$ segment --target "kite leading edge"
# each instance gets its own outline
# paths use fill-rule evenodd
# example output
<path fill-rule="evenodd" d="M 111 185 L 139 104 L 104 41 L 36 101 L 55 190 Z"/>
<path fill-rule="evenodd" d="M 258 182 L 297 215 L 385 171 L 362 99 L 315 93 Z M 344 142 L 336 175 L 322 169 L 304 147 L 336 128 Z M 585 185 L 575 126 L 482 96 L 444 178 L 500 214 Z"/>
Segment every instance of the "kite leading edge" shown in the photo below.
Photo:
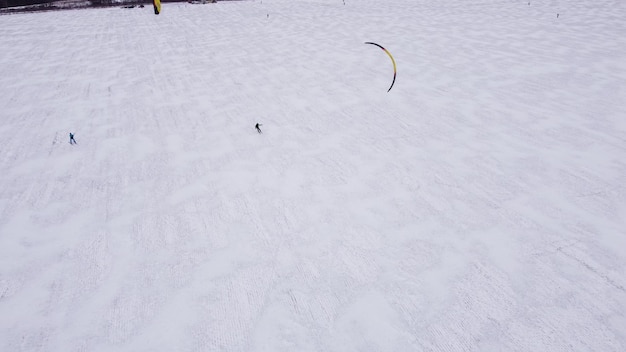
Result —
<path fill-rule="evenodd" d="M 390 52 L 380 45 L 376 43 L 370 42 L 365 42 L 365 44 L 369 44 L 377 46 L 383 50 L 390 58 L 392 62 L 393 66 L 393 69 L 394 73 L 392 82 L 387 92 L 389 92 L 393 86 L 395 82 L 396 76 L 396 64 L 394 59 Z"/>

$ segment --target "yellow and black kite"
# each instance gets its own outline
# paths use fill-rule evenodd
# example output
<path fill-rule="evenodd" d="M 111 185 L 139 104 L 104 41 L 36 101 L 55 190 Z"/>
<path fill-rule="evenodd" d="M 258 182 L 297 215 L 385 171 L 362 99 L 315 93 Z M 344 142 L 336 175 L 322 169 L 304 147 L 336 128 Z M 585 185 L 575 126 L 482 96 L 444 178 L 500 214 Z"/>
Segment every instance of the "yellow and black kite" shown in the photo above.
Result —
<path fill-rule="evenodd" d="M 394 76 L 393 74 L 393 79 L 391 85 L 388 90 L 388 92 L 390 91 L 393 86 L 395 82 L 396 76 L 396 64 L 394 59 L 390 53 L 390 52 L 380 45 L 376 43 L 370 42 L 365 42 L 365 44 L 369 44 L 377 46 L 383 50 L 390 58 L 392 62 L 393 66 Z"/>
<path fill-rule="evenodd" d="M 153 0 L 154 11 L 155 15 L 158 15 L 161 11 L 161 4 L 160 0 Z"/>

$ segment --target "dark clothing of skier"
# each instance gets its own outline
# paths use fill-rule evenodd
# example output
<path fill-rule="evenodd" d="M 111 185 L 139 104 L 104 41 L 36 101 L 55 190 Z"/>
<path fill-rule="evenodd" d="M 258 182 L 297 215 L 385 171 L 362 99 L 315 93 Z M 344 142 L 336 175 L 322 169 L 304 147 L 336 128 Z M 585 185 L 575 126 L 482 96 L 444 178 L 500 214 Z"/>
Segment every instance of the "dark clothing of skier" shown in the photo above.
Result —
<path fill-rule="evenodd" d="M 257 123 L 255 126 L 256 129 L 258 133 L 262 133 L 262 130 L 261 132 L 260 126 L 262 126 L 262 124 Z"/>
<path fill-rule="evenodd" d="M 70 144 L 77 144 L 74 138 L 74 134 L 72 133 L 69 134 L 70 138 Z"/>

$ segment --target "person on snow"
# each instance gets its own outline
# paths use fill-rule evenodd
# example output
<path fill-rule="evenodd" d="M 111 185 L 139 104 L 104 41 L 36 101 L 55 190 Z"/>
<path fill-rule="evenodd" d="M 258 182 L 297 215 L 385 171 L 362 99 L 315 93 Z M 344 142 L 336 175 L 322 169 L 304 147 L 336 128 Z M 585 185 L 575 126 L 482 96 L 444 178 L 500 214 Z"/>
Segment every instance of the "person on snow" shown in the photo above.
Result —
<path fill-rule="evenodd" d="M 262 126 L 262 124 L 257 123 L 255 126 L 256 129 L 258 133 L 262 133 L 262 130 L 261 132 L 260 126 Z"/>
<path fill-rule="evenodd" d="M 70 139 L 70 144 L 77 144 L 74 138 L 74 134 L 73 133 L 69 133 Z"/>

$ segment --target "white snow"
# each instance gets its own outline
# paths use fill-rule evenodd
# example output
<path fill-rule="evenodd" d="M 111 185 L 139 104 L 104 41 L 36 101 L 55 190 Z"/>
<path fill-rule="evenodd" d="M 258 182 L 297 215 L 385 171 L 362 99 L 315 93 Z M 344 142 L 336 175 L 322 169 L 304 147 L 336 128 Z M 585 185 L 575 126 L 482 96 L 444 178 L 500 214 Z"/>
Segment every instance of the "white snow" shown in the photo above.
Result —
<path fill-rule="evenodd" d="M 582 1 L 454 0 L 289 0 L 265 0 L 196 5 L 165 2 L 159 17 L 149 7 L 132 9 L 111 8 L 0 16 L 0 351 L 626 351 L 626 2 L 619 0 Z M 398 66 L 397 80 L 391 92 L 392 65 L 386 54 L 365 41 L 380 43 L 393 54 Z M 69 132 L 74 132 L 78 145 L 69 145 Z M 253 130 L 256 122 L 262 123 L 263 135 Z"/>

